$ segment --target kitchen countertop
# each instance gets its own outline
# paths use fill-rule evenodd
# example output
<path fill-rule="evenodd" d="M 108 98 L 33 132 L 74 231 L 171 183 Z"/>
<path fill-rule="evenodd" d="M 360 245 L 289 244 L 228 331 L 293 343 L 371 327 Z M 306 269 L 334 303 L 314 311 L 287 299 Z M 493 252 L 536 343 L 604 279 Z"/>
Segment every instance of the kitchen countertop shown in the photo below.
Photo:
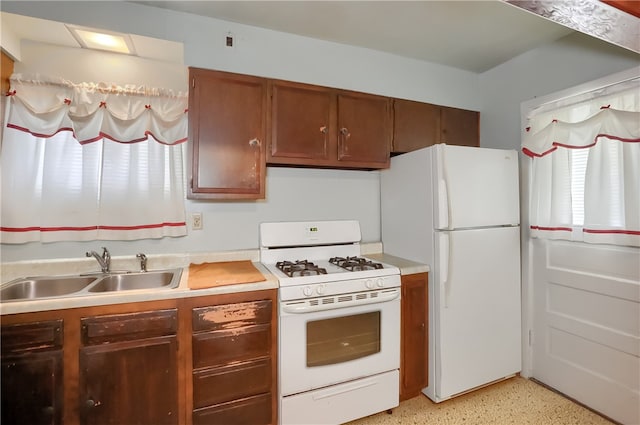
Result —
<path fill-rule="evenodd" d="M 400 269 L 401 275 L 406 275 L 427 272 L 431 271 L 428 265 L 422 263 L 416 262 L 399 257 L 388 254 L 382 253 L 376 253 L 374 254 L 368 254 L 367 257 L 373 260 L 375 260 L 391 265 L 398 267 Z"/>
<path fill-rule="evenodd" d="M 259 261 L 259 254 L 252 251 L 237 251 L 224 253 L 203 253 L 179 255 L 148 255 L 148 271 L 182 268 L 182 273 L 179 286 L 173 289 L 161 289 L 133 290 L 85 295 L 22 301 L 12 301 L 0 303 L 0 311 L 1 315 L 114 304 L 172 299 L 253 291 L 278 288 L 278 280 Z M 199 264 L 206 262 L 231 261 L 240 261 L 249 259 L 259 272 L 265 277 L 265 281 L 249 283 L 218 286 L 210 288 L 193 290 L 188 287 L 189 263 Z M 10 281 L 20 277 L 50 275 L 67 275 L 96 272 L 97 262 L 93 259 L 46 260 L 3 264 L 2 279 Z M 123 270 L 138 271 L 139 264 L 135 259 L 112 257 L 112 270 Z"/>
<path fill-rule="evenodd" d="M 104 305 L 161 300 L 244 292 L 279 288 L 278 280 L 259 261 L 259 250 L 236 251 L 205 253 L 147 255 L 148 260 L 147 265 L 149 271 L 164 270 L 182 268 L 182 273 L 179 286 L 174 289 L 135 290 L 34 300 L 14 301 L 0 303 L 0 311 L 1 315 Z M 249 260 L 266 279 L 260 282 L 226 285 L 203 289 L 192 290 L 188 288 L 189 265 L 208 262 L 237 261 Z M 98 263 L 92 258 L 37 260 L 2 264 L 1 279 L 3 283 L 22 277 L 52 275 L 70 275 L 97 272 Z M 382 247 L 380 243 L 361 244 L 362 254 L 372 259 L 398 267 L 402 275 L 426 272 L 430 270 L 428 265 L 423 264 L 387 254 L 381 253 Z M 133 256 L 112 257 L 112 270 L 117 271 L 122 270 L 139 271 L 139 261 Z"/>

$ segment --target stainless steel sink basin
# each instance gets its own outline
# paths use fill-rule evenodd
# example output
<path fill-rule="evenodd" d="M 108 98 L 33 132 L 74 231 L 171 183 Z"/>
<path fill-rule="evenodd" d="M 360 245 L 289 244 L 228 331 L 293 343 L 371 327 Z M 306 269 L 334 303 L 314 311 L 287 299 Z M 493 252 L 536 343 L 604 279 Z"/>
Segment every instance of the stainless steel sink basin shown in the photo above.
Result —
<path fill-rule="evenodd" d="M 3 287 L 0 291 L 0 300 L 4 301 L 8 300 L 29 299 L 34 299 L 48 297 L 57 297 L 71 294 L 82 290 L 97 280 L 97 277 L 64 276 L 62 277 L 45 277 L 27 278 L 14 281 Z"/>
<path fill-rule="evenodd" d="M 66 276 L 50 276 L 32 277 L 17 279 L 0 287 L 0 302 L 6 302 L 84 296 L 93 296 L 101 294 L 133 290 L 162 290 L 178 288 L 183 269 L 177 269 L 141 272 L 122 272 L 85 276 L 80 275 Z"/>
<path fill-rule="evenodd" d="M 179 283 L 180 274 L 176 277 L 175 271 L 163 271 L 161 272 L 150 272 L 126 274 L 117 274 L 106 276 L 90 288 L 88 292 L 102 292 L 121 291 L 143 289 L 166 289 L 176 287 Z"/>

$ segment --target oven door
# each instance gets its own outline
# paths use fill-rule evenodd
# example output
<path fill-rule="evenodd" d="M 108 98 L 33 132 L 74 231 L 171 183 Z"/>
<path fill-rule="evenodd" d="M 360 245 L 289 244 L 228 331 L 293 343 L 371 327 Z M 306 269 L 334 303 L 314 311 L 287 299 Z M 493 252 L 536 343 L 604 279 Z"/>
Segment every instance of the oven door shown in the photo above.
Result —
<path fill-rule="evenodd" d="M 280 303 L 280 329 L 279 333 L 280 383 L 282 397 L 400 368 L 400 292 L 398 287 L 397 297 L 389 301 L 307 312 L 288 313 L 284 302 Z"/>

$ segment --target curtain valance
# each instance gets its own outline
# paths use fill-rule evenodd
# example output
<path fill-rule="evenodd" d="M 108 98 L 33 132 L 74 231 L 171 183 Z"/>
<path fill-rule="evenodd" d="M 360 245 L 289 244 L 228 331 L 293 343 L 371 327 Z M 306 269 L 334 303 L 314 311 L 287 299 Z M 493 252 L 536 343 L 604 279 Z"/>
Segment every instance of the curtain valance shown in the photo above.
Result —
<path fill-rule="evenodd" d="M 15 74 L 11 78 L 11 88 L 7 95 L 11 104 L 7 121 L 7 127 L 27 132 L 37 137 L 50 137 L 61 131 L 71 131 L 76 139 L 82 144 L 90 143 L 105 138 L 124 143 L 132 143 L 146 140 L 150 134 L 157 142 L 169 145 L 181 143 L 187 141 L 188 125 L 187 118 L 188 98 L 186 94 L 175 94 L 168 90 L 129 86 L 122 87 L 103 83 L 84 83 L 76 84 L 63 79 Z"/>
<path fill-rule="evenodd" d="M 529 214 L 531 236 L 536 237 L 633 246 L 640 246 L 640 78 L 635 78 L 594 92 L 564 99 L 546 105 L 532 112 L 523 133 L 522 151 L 531 158 Z"/>
<path fill-rule="evenodd" d="M 603 107 L 599 112 L 584 120 L 577 122 L 566 122 L 554 119 L 545 127 L 533 135 L 530 128 L 523 137 L 522 149 L 525 154 L 532 157 L 540 157 L 554 151 L 560 146 L 568 148 L 586 148 L 594 146 L 601 137 L 618 140 L 624 142 L 640 142 L 640 112 L 616 110 L 609 107 Z"/>

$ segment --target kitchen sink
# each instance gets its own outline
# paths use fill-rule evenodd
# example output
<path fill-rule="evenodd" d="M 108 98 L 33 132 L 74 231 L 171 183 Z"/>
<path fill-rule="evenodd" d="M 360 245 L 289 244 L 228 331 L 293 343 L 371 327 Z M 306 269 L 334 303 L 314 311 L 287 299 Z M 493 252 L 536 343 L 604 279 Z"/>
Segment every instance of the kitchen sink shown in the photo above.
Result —
<path fill-rule="evenodd" d="M 88 290 L 90 292 L 102 292 L 121 291 L 141 289 L 159 289 L 175 287 L 179 284 L 180 275 L 178 274 L 176 279 L 176 273 L 172 271 L 163 271 L 161 272 L 150 272 L 127 274 L 116 274 L 107 276 L 103 278 Z"/>
<path fill-rule="evenodd" d="M 3 287 L 0 291 L 0 300 L 5 301 L 23 299 L 32 299 L 63 296 L 77 292 L 82 290 L 97 280 L 99 280 L 95 277 L 65 276 L 60 277 L 40 277 L 20 279 L 12 282 Z"/>
<path fill-rule="evenodd" d="M 133 290 L 161 290 L 178 288 L 183 269 L 176 269 L 143 272 L 118 272 L 87 276 L 78 275 L 64 276 L 47 276 L 20 278 L 10 282 L 0 287 L 0 301 L 3 302 L 72 297 L 87 296 Z"/>

